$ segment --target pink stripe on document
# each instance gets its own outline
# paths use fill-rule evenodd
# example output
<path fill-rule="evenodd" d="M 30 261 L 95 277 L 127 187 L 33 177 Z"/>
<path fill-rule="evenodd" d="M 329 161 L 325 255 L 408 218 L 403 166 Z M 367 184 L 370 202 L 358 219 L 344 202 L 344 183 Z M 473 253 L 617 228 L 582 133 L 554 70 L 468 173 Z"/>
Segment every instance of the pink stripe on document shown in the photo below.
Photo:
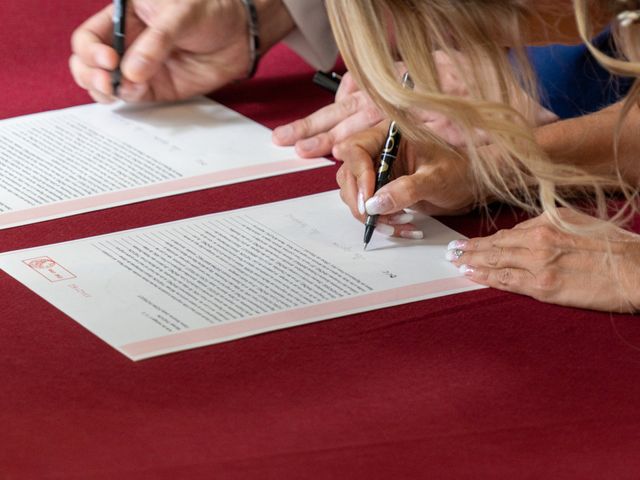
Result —
<path fill-rule="evenodd" d="M 284 171 L 311 168 L 325 164 L 326 160 L 314 160 L 293 159 L 238 168 L 196 176 L 192 176 L 121 191 L 106 193 L 89 197 L 81 198 L 0 214 L 0 226 L 68 214 L 85 210 L 97 210 L 111 204 L 132 203 L 150 197 L 160 197 L 183 191 L 194 190 L 210 187 L 237 180 L 260 176 L 266 176 Z"/>
<path fill-rule="evenodd" d="M 192 330 L 123 345 L 121 349 L 127 354 L 134 357 L 168 349 L 183 347 L 246 334 L 252 331 L 269 329 L 274 330 L 291 323 L 314 319 L 319 320 L 342 315 L 355 310 L 372 310 L 379 306 L 393 303 L 398 304 L 407 303 L 428 295 L 446 292 L 477 285 L 464 277 L 452 277 L 363 295 L 261 316 Z"/>

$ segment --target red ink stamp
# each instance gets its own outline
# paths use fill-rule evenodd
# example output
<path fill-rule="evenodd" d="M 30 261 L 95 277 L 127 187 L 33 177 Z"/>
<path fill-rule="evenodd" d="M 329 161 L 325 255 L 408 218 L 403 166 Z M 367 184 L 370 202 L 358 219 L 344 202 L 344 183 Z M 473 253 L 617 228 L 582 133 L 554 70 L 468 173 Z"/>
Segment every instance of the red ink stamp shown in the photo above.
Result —
<path fill-rule="evenodd" d="M 23 261 L 26 265 L 44 277 L 51 282 L 57 282 L 76 278 L 77 277 L 67 270 L 49 257 L 39 257 L 37 258 L 29 259 Z"/>

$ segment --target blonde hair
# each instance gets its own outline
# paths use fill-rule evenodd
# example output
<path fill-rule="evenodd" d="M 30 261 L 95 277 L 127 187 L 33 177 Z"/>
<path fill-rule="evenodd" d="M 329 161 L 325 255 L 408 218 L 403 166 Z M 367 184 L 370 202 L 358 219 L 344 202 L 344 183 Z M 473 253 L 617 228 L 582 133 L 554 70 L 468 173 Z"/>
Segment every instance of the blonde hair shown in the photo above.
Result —
<path fill-rule="evenodd" d="M 578 30 L 585 44 L 597 61 L 612 73 L 623 76 L 635 77 L 636 79 L 627 97 L 616 132 L 618 138 L 621 125 L 626 115 L 633 106 L 640 98 L 640 22 L 636 24 L 633 23 L 625 27 L 620 27 L 619 22 L 614 22 L 612 27 L 618 49 L 626 59 L 612 57 L 602 52 L 594 46 L 591 40 L 593 36 L 590 13 L 594 2 L 598 8 L 609 10 L 609 14 L 614 18 L 626 9 L 624 4 L 632 2 L 622 2 L 618 0 L 600 0 L 595 2 L 587 0 L 573 0 Z M 640 2 L 636 2 L 636 7 L 640 10 Z"/>
<path fill-rule="evenodd" d="M 455 153 L 469 158 L 476 202 L 482 206 L 491 198 L 502 200 L 533 213 L 547 212 L 553 223 L 566 230 L 577 230 L 560 217 L 558 205 L 574 209 L 569 200 L 576 193 L 590 192 L 594 197 L 599 217 L 607 217 L 606 190 L 629 191 L 618 176 L 592 175 L 572 165 L 551 162 L 534 138 L 532 128 L 533 111 L 518 112 L 510 106 L 523 88 L 534 100 L 537 96 L 534 79 L 523 48 L 527 18 L 532 14 L 527 8 L 526 0 L 327 0 L 326 4 L 337 41 L 346 64 L 357 82 L 389 117 L 397 121 L 405 137 L 427 148 L 435 142 L 444 146 L 444 142 L 413 118 L 409 111 L 413 108 L 441 112 L 461 129 L 468 141 L 462 149 L 445 146 Z M 466 83 L 469 95 L 464 98 L 444 93 L 433 56 L 438 49 L 450 57 Z M 416 89 L 410 90 L 401 87 L 394 64 L 401 59 L 412 76 Z M 477 131 L 485 131 L 491 143 L 491 147 L 478 147 L 474 141 Z M 470 64 L 462 66 L 460 52 Z"/>

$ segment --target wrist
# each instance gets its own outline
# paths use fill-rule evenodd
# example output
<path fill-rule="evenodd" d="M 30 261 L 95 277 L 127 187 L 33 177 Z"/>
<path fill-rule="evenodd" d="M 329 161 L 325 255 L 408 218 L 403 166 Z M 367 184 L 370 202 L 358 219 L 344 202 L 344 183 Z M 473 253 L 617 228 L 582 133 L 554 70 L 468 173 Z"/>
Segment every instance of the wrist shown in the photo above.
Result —
<path fill-rule="evenodd" d="M 259 33 L 261 48 L 259 53 L 263 54 L 287 35 L 295 28 L 295 24 L 287 8 L 281 0 L 253 0 L 256 7 L 259 25 Z"/>

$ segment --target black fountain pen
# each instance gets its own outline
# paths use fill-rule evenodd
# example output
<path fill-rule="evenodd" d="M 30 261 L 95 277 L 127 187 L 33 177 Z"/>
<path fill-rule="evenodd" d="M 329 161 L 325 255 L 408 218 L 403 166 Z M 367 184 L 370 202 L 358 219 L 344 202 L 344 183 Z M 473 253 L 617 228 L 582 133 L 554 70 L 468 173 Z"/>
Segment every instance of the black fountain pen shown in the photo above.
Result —
<path fill-rule="evenodd" d="M 118 63 L 111 76 L 113 91 L 113 95 L 117 97 L 122 78 L 120 64 L 125 51 L 125 29 L 126 7 L 126 0 L 114 0 L 113 25 L 113 47 L 118 55 Z"/>
<path fill-rule="evenodd" d="M 387 184 L 390 180 L 392 166 L 397 156 L 400 144 L 401 136 L 399 129 L 395 121 L 391 121 L 386 139 L 380 154 L 380 165 L 377 174 L 376 183 L 374 193 Z M 366 249 L 371 239 L 377 223 L 378 215 L 368 215 L 365 223 L 364 244 L 364 249 Z M 407 87 L 412 85 L 408 72 L 403 75 L 402 82 L 403 86 Z"/>

